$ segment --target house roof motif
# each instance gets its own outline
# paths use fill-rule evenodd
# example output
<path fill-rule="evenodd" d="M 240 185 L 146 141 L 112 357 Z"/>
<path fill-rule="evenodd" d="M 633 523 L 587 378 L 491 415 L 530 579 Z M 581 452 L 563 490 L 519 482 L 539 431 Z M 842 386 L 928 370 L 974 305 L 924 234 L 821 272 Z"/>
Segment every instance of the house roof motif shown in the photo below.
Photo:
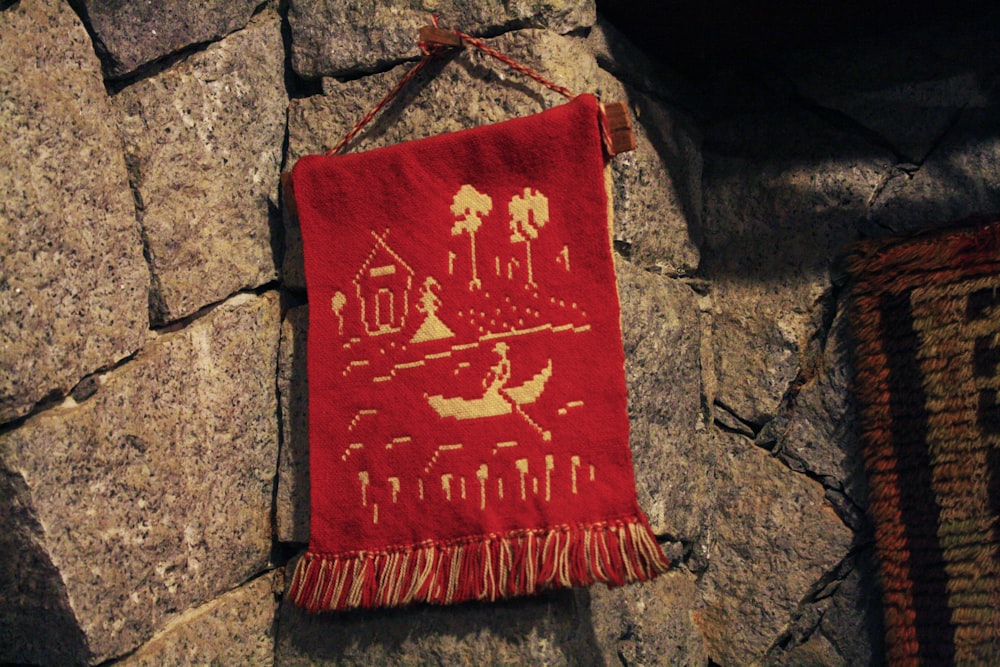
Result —
<path fill-rule="evenodd" d="M 375 241 L 370 252 L 357 273 L 354 280 L 356 284 L 360 285 L 361 281 L 371 270 L 372 265 L 375 261 L 381 251 L 389 255 L 392 261 L 396 264 L 401 267 L 411 276 L 416 275 L 413 270 L 387 243 L 385 239 L 388 235 L 389 231 L 388 228 L 381 236 L 373 231 L 371 233 Z"/>

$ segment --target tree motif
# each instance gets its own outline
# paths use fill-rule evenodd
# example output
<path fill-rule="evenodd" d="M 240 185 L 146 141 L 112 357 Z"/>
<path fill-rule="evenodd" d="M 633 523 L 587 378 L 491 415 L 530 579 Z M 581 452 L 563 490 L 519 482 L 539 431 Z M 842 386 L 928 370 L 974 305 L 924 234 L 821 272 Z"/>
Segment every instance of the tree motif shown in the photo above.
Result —
<path fill-rule="evenodd" d="M 451 211 L 456 218 L 456 222 L 451 231 L 453 236 L 458 235 L 464 232 L 470 234 L 471 252 L 472 280 L 470 282 L 470 289 L 481 289 L 481 282 L 477 275 L 475 234 L 482 224 L 482 217 L 489 214 L 492 209 L 492 198 L 476 190 L 473 186 L 467 184 L 462 186 L 454 196 Z"/>
<path fill-rule="evenodd" d="M 526 249 L 526 260 L 529 284 L 535 287 L 531 254 L 531 241 L 538 238 L 539 230 L 549 221 L 549 210 L 547 197 L 538 191 L 530 188 L 525 188 L 522 195 L 515 195 L 509 203 L 508 209 L 511 216 L 510 227 L 512 232 L 511 243 L 525 243 Z"/>
<path fill-rule="evenodd" d="M 344 320 L 343 309 L 346 304 L 346 296 L 338 290 L 331 299 L 331 307 L 338 319 L 339 325 L 339 334 L 343 336 L 344 324 Z"/>

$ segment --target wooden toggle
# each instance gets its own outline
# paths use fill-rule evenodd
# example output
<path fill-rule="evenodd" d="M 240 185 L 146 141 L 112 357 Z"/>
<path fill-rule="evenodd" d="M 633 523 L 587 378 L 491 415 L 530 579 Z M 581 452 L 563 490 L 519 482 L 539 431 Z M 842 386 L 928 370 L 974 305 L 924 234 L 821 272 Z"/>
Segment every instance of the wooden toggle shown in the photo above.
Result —
<path fill-rule="evenodd" d="M 419 30 L 419 40 L 429 46 L 439 46 L 463 48 L 464 44 L 460 36 L 453 32 L 442 29 L 432 25 L 424 25 Z"/>
<path fill-rule="evenodd" d="M 630 115 L 626 103 L 621 102 L 603 104 L 604 112 L 611 144 L 608 149 L 611 156 L 635 150 L 636 142 Z"/>

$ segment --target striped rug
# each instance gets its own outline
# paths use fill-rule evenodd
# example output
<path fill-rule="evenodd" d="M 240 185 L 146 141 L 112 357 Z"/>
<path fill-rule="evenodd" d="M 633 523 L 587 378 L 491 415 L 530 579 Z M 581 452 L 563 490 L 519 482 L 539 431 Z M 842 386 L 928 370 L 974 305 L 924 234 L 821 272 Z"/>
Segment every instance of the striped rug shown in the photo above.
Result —
<path fill-rule="evenodd" d="M 1000 222 L 966 221 L 960 226 L 922 235 L 865 242 L 856 247 L 847 261 L 852 280 L 849 315 L 855 346 L 855 392 L 861 412 L 865 462 L 871 490 L 870 512 L 875 525 L 883 593 L 888 659 L 892 665 L 945 665 L 1000 664 L 1000 406 L 998 402 L 1000 351 Z"/>

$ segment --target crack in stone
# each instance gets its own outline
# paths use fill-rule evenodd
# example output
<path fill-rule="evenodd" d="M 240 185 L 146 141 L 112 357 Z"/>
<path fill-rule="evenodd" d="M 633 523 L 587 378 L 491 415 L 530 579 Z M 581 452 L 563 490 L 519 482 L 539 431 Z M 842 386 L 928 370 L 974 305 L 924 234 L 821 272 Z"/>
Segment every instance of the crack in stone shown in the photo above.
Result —
<path fill-rule="evenodd" d="M 870 212 L 888 185 L 894 178 L 899 177 L 894 172 L 894 168 L 890 168 L 880 176 L 878 181 L 873 188 L 866 202 L 866 208 Z M 887 227 L 879 222 L 882 227 Z"/>
<path fill-rule="evenodd" d="M 218 608 L 224 596 L 246 586 L 264 577 L 268 576 L 278 568 L 271 565 L 239 582 L 230 588 L 219 592 L 215 597 L 175 614 L 155 632 L 139 645 L 124 653 L 99 663 L 93 667 L 110 667 L 121 664 L 125 660 L 137 654 L 152 643 L 163 637 L 168 636 L 174 628 L 184 627 L 192 621 L 197 619 L 204 613 Z"/>
<path fill-rule="evenodd" d="M 179 319 L 151 327 L 151 331 L 160 334 L 171 333 L 185 329 L 193 323 L 211 314 L 215 309 L 240 296 L 245 295 L 261 296 L 267 292 L 279 290 L 280 282 L 276 279 L 258 286 L 240 289 L 216 301 L 203 306 L 193 313 Z"/>
<path fill-rule="evenodd" d="M 280 26 L 284 52 L 284 79 L 286 94 L 290 100 L 295 99 L 301 99 L 323 94 L 322 87 L 322 78 L 307 79 L 299 75 L 292 66 L 292 39 L 291 28 L 288 18 L 288 0 L 282 0 L 277 11 L 280 17 Z M 286 134 L 283 146 L 282 161 L 282 170 L 287 159 L 288 131 L 287 114 L 286 110 Z"/>
<path fill-rule="evenodd" d="M 736 422 L 730 423 L 724 422 L 717 414 L 713 419 L 714 424 L 724 431 L 744 436 L 752 440 L 756 441 L 757 437 L 766 423 L 762 424 L 756 423 L 739 415 L 734 409 L 719 398 L 715 398 L 713 402 L 714 407 L 722 410 L 724 414 L 732 417 Z"/>
<path fill-rule="evenodd" d="M 146 228 L 142 223 L 140 209 L 138 208 L 139 200 L 137 199 L 136 217 L 140 238 L 142 242 L 142 253 L 148 269 L 150 279 L 147 298 L 148 304 L 148 316 L 150 328 L 165 320 L 169 311 L 163 296 L 162 285 L 158 274 L 155 269 L 155 260 L 151 245 Z M 134 196 L 139 197 L 137 188 L 133 188 Z M 130 188 L 133 181 L 130 176 Z"/>
<path fill-rule="evenodd" d="M 955 129 L 968 106 L 968 102 L 955 110 L 954 110 L 945 126 L 939 134 L 931 143 L 926 153 L 919 160 L 915 161 L 917 168 L 911 174 L 915 174 L 940 147 L 949 134 Z"/>
<path fill-rule="evenodd" d="M 899 162 L 908 161 L 908 157 L 888 139 L 875 130 L 847 114 L 837 109 L 828 107 L 800 93 L 794 79 L 777 69 L 772 69 L 772 74 L 780 77 L 788 84 L 792 91 L 788 95 L 788 101 L 805 111 L 812 114 L 832 127 L 857 135 L 872 145 L 890 151 L 893 155 L 895 160 Z"/>
<path fill-rule="evenodd" d="M 122 152 L 126 169 L 127 181 L 133 200 L 135 220 L 142 246 L 142 254 L 146 264 L 149 276 L 149 284 L 147 290 L 147 298 L 148 318 L 150 327 L 164 319 L 168 310 L 162 295 L 162 289 L 159 277 L 155 269 L 155 259 L 147 229 L 143 223 L 145 206 L 140 187 L 142 180 L 141 168 L 134 156 L 130 154 L 124 145 L 123 139 Z"/>
<path fill-rule="evenodd" d="M 17 429 L 31 418 L 59 407 L 68 407 L 78 405 L 89 399 L 96 394 L 102 383 L 102 377 L 121 368 L 136 358 L 140 352 L 142 348 L 112 363 L 104 365 L 85 375 L 68 391 L 64 392 L 58 389 L 54 389 L 34 404 L 29 412 L 15 419 L 0 425 L 0 436 Z"/>
<path fill-rule="evenodd" d="M 102 65 L 105 87 L 109 96 L 113 97 L 124 89 L 142 81 L 152 78 L 186 60 L 191 56 L 205 51 L 212 46 L 220 43 L 229 37 L 250 28 L 255 17 L 263 11 L 268 3 L 266 0 L 256 7 L 246 25 L 219 37 L 189 44 L 169 53 L 140 65 L 136 69 L 121 75 L 115 76 L 108 73 L 115 61 L 91 26 L 89 18 L 85 18 L 86 11 L 80 0 L 68 0 L 74 9 L 80 5 L 77 11 L 95 45 L 95 50 Z"/>
<path fill-rule="evenodd" d="M 946 139 L 960 122 L 961 118 L 968 106 L 967 102 L 953 112 L 942 130 L 931 142 L 926 152 L 921 157 L 911 160 L 899 160 L 883 174 L 873 189 L 866 203 L 869 214 L 869 220 L 882 229 L 891 233 L 898 233 L 899 230 L 878 220 L 871 220 L 870 214 L 891 182 L 900 178 L 911 179 L 919 173 L 928 160 L 944 143 Z"/>
<path fill-rule="evenodd" d="M 76 404 L 82 403 L 95 395 L 99 388 L 101 376 L 118 370 L 141 355 L 143 348 L 141 348 L 111 364 L 107 364 L 85 375 L 67 392 L 55 389 L 37 402 L 27 414 L 0 425 L 0 435 L 10 432 L 24 424 L 28 419 L 55 408 L 65 406 L 67 400 L 71 400 Z M 183 330 L 195 322 L 209 315 L 216 309 L 233 299 L 246 294 L 260 296 L 279 287 L 278 282 L 272 281 L 258 287 L 241 290 L 229 295 L 223 299 L 203 307 L 194 313 L 183 318 L 149 330 L 159 335 Z"/>
<path fill-rule="evenodd" d="M 779 664 L 782 655 L 807 642 L 819 628 L 825 616 L 827 609 L 818 609 L 814 615 L 809 613 L 816 605 L 833 596 L 841 584 L 857 566 L 857 554 L 865 547 L 855 544 L 834 568 L 824 574 L 813 584 L 797 606 L 785 631 L 776 638 L 764 655 L 762 664 Z"/>

